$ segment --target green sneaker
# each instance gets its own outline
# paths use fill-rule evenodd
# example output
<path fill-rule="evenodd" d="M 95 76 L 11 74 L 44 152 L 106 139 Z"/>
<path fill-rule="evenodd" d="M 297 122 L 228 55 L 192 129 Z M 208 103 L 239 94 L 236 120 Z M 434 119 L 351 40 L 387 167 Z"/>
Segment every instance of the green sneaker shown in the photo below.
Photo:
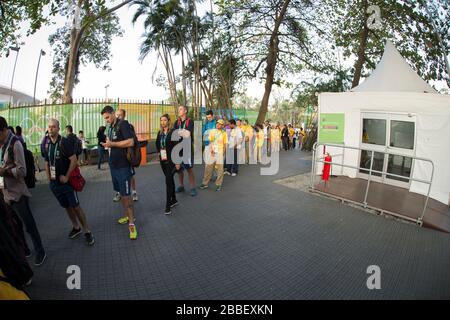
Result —
<path fill-rule="evenodd" d="M 200 187 L 198 188 L 203 190 L 208 188 L 208 185 L 202 184 L 199 186 Z"/>
<path fill-rule="evenodd" d="M 125 216 L 126 217 L 123 217 L 119 219 L 118 218 L 118 223 L 122 225 L 127 224 L 129 220 L 129 218 Z"/>
<path fill-rule="evenodd" d="M 217 186 L 216 188 L 216 192 L 218 192 L 222 191 L 222 186 Z"/>
<path fill-rule="evenodd" d="M 137 230 L 135 225 L 129 225 L 129 228 L 130 240 L 136 240 L 137 238 Z"/>
<path fill-rule="evenodd" d="M 122 225 L 127 224 L 129 222 L 129 218 L 126 216 L 123 217 L 119 219 L 118 218 L 118 223 Z M 133 222 L 137 221 L 136 220 L 136 219 L 135 217 Z"/>

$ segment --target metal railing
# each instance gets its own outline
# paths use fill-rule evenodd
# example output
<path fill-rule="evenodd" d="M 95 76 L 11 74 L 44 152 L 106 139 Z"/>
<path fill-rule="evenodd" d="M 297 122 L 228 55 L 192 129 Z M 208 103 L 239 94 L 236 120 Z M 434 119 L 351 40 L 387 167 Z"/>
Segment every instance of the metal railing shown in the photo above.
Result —
<path fill-rule="evenodd" d="M 329 193 L 319 191 L 315 189 L 314 180 L 315 180 L 317 163 L 320 163 L 341 166 L 341 176 L 343 173 L 343 167 L 362 171 L 368 171 L 368 178 L 363 202 L 358 202 L 332 195 L 333 197 L 358 204 L 363 204 L 364 208 L 369 208 L 388 213 L 395 216 L 398 216 L 404 219 L 413 221 L 422 226 L 430 195 L 434 174 L 434 164 L 432 160 L 398 153 L 383 151 L 377 151 L 365 148 L 348 146 L 339 144 L 320 143 L 316 142 L 313 147 L 313 151 L 310 189 L 314 192 L 324 193 L 329 195 Z M 409 182 L 417 182 L 429 185 L 424 207 L 420 216 L 416 219 L 404 215 L 368 205 L 367 200 L 373 172 L 382 176 L 396 177 Z M 412 177 L 413 176 L 412 172 L 409 177 L 399 175 L 385 171 L 381 171 L 373 169 L 374 156 L 375 152 L 384 154 L 407 157 L 412 159 L 412 171 L 414 169 L 414 164 L 418 161 L 423 161 L 431 164 L 431 175 L 430 180 L 417 179 Z M 369 169 L 359 166 L 346 165 L 344 158 L 346 149 L 369 152 L 371 153 Z M 340 148 L 343 150 L 342 154 L 329 155 L 336 157 L 342 156 L 342 160 L 341 163 L 325 161 L 323 157 L 317 158 L 317 150 L 318 146 Z"/>

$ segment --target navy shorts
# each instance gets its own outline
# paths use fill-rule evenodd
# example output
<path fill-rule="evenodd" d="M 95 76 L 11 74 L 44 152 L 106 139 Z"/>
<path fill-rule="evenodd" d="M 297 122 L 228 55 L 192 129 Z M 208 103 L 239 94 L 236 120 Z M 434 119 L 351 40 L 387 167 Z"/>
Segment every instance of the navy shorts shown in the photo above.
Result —
<path fill-rule="evenodd" d="M 132 167 L 130 166 L 131 167 L 115 168 L 110 168 L 114 191 L 119 192 L 121 196 L 130 196 L 131 194 L 131 180 L 134 171 Z"/>
<path fill-rule="evenodd" d="M 181 162 L 180 171 L 186 170 L 190 169 L 194 167 L 194 156 L 192 152 L 191 160 L 190 158 L 188 161 L 188 162 L 183 161 Z"/>
<path fill-rule="evenodd" d="M 181 164 L 180 171 L 187 170 L 193 168 L 193 165 L 189 163 L 186 163 L 182 162 Z"/>
<path fill-rule="evenodd" d="M 79 206 L 79 200 L 76 192 L 69 183 L 64 184 L 60 184 L 54 181 L 50 181 L 50 188 L 53 193 L 58 201 L 61 207 L 66 208 L 75 208 Z"/>

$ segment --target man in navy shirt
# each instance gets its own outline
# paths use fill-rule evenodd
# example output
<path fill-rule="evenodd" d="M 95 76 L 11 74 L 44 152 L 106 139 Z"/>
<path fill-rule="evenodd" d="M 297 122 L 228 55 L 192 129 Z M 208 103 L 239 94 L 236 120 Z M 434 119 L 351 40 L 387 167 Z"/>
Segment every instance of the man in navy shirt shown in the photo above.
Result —
<path fill-rule="evenodd" d="M 59 203 L 67 212 L 73 226 L 72 230 L 69 234 L 69 238 L 72 239 L 76 237 L 84 231 L 86 239 L 88 245 L 93 245 L 95 241 L 89 229 L 86 217 L 80 205 L 77 194 L 69 182 L 70 173 L 77 167 L 77 159 L 75 154 L 73 145 L 68 139 L 64 138 L 59 135 L 60 128 L 59 121 L 55 119 L 50 119 L 48 126 L 48 132 L 50 140 L 45 147 L 45 160 L 47 177 L 50 183 L 50 188 Z"/>
<path fill-rule="evenodd" d="M 131 168 L 133 169 L 133 173 L 131 181 L 132 195 L 132 200 L 134 201 L 138 201 L 138 196 L 137 194 L 135 172 L 135 168 Z M 125 120 L 126 118 L 126 111 L 123 109 L 119 109 L 117 112 L 117 117 L 121 120 Z M 120 193 L 116 193 L 116 194 L 113 200 L 116 201 L 114 202 L 120 201 Z M 135 132 L 134 128 L 132 124 L 130 124 L 131 129 Z"/>
<path fill-rule="evenodd" d="M 133 203 L 131 199 L 131 180 L 133 173 L 133 169 L 127 157 L 127 149 L 134 146 L 133 134 L 129 123 L 125 120 L 118 119 L 114 110 L 111 106 L 105 106 L 101 112 L 104 119 L 109 125 L 106 142 L 102 144 L 105 149 L 109 149 L 110 154 L 109 161 L 110 168 L 114 191 L 120 192 L 120 199 L 126 214 L 118 220 L 119 224 L 128 224 L 129 228 L 130 239 L 134 241 L 137 237 L 137 230 L 135 224 Z"/>

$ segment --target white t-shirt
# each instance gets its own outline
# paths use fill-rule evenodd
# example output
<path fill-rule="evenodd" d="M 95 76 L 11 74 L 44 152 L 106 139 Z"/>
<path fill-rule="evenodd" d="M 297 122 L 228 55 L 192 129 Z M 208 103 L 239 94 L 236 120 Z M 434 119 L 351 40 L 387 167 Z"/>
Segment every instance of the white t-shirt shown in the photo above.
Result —
<path fill-rule="evenodd" d="M 80 138 L 79 136 L 80 141 L 81 139 L 82 145 L 82 149 L 84 149 L 82 150 L 87 149 L 87 145 L 86 140 L 85 138 Z"/>
<path fill-rule="evenodd" d="M 236 143 L 238 150 L 241 146 L 241 143 L 243 139 L 242 131 L 241 129 L 236 127 L 237 128 L 231 129 L 230 130 L 228 140 L 228 145 L 231 149 Z"/>

